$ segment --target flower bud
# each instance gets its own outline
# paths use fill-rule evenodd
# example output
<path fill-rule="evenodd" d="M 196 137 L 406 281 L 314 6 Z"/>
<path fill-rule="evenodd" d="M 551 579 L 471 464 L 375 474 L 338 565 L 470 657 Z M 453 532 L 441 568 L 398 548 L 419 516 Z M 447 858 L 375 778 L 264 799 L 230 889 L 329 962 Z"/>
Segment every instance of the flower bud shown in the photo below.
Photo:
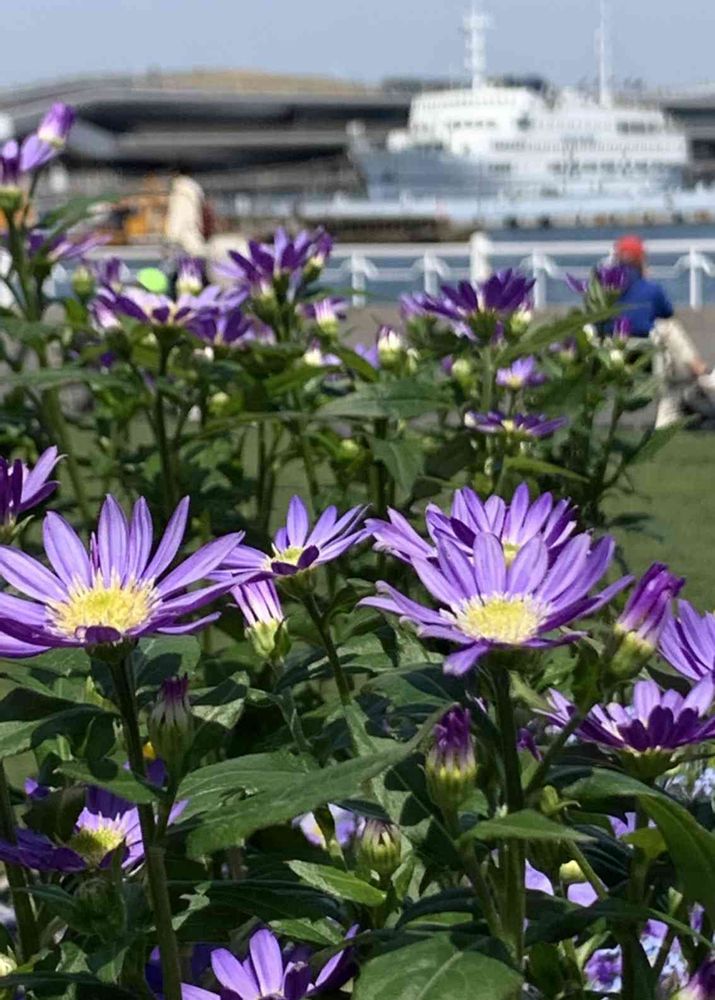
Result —
<path fill-rule="evenodd" d="M 377 339 L 377 348 L 379 361 L 384 368 L 389 369 L 398 366 L 401 362 L 406 352 L 406 347 L 403 336 L 389 326 L 384 325 L 379 328 Z"/>
<path fill-rule="evenodd" d="M 152 747 L 158 756 L 164 760 L 170 770 L 180 770 L 185 755 L 193 743 L 193 722 L 188 695 L 188 674 L 181 677 L 166 678 L 162 683 L 156 702 L 149 719 L 149 733 Z"/>
<path fill-rule="evenodd" d="M 88 299 L 93 295 L 96 284 L 94 276 L 90 268 L 85 265 L 79 265 L 73 272 L 71 280 L 73 290 L 79 299 L 84 301 Z"/>
<path fill-rule="evenodd" d="M 471 361 L 467 358 L 459 358 L 453 361 L 450 374 L 458 384 L 464 388 L 472 384 L 474 376 L 474 367 Z"/>
<path fill-rule="evenodd" d="M 261 659 L 279 662 L 287 655 L 290 647 L 290 641 L 283 613 L 275 586 L 271 580 L 261 580 L 235 586 L 231 592 L 246 622 L 245 636 Z"/>
<path fill-rule="evenodd" d="M 358 442 L 353 438 L 344 438 L 339 442 L 337 450 L 337 457 L 340 461 L 349 462 L 355 460 L 361 453 L 361 448 Z"/>
<path fill-rule="evenodd" d="M 5 186 L 0 186 L 0 210 L 10 217 L 21 208 L 23 196 L 21 189 L 14 185 L 9 185 Z"/>
<path fill-rule="evenodd" d="M 451 812 L 457 810 L 473 790 L 477 773 L 477 765 L 470 730 L 470 712 L 458 706 L 448 711 L 434 729 L 435 742 L 427 754 L 425 765 L 428 792 L 434 803 L 443 811 Z"/>
<path fill-rule="evenodd" d="M 125 904 L 121 890 L 111 879 L 103 875 L 98 875 L 87 880 L 80 885 L 75 897 L 78 905 L 77 912 L 78 926 L 86 933 L 98 936 L 104 940 L 112 940 L 124 930 L 126 914 Z"/>
<path fill-rule="evenodd" d="M 401 858 L 401 835 L 398 827 L 391 822 L 370 818 L 364 821 L 358 836 L 358 857 L 361 862 L 382 877 L 389 878 L 399 866 Z"/>
<path fill-rule="evenodd" d="M 231 401 L 231 397 L 226 392 L 216 392 L 209 399 L 209 412 L 214 416 L 220 416 L 226 411 Z"/>
<path fill-rule="evenodd" d="M 625 608 L 614 625 L 611 659 L 609 665 L 609 673 L 620 680 L 636 676 L 645 662 L 656 649 L 673 600 L 684 584 L 684 579 L 672 575 L 665 564 L 653 563 L 633 589 Z"/>

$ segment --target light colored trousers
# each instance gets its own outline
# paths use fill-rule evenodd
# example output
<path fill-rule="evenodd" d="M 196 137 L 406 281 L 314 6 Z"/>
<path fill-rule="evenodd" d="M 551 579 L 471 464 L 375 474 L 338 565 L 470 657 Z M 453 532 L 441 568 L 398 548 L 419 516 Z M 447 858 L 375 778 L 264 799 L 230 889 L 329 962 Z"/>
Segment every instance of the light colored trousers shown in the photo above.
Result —
<path fill-rule="evenodd" d="M 715 418 L 715 373 L 710 372 L 697 377 L 693 372 L 693 366 L 699 359 L 698 352 L 683 326 L 677 319 L 656 320 L 650 337 L 656 348 L 653 364 L 653 372 L 660 382 L 660 387 L 655 424 L 656 428 L 666 427 L 680 420 L 685 413 L 694 411 L 708 418 Z"/>

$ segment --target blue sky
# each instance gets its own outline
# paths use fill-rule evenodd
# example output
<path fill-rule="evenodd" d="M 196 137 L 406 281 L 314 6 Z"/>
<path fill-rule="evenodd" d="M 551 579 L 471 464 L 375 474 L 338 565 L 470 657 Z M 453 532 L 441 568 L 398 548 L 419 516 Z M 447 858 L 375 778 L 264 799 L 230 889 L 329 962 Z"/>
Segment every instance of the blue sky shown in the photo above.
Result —
<path fill-rule="evenodd" d="M 24 0 L 8 4 L 3 20 L 0 86 L 98 71 L 139 72 L 148 68 L 243 67 L 278 71 L 326 73 L 370 81 L 393 75 L 459 76 L 463 55 L 459 24 L 467 0 L 261 0 Z M 651 84 L 685 85 L 715 79 L 715 4 L 710 0 L 612 0 L 613 63 L 617 77 L 641 77 Z M 491 72 L 538 72 L 559 83 L 574 83 L 595 76 L 594 33 L 598 18 L 598 0 L 483 0 L 495 23 L 489 34 L 488 62 Z"/>

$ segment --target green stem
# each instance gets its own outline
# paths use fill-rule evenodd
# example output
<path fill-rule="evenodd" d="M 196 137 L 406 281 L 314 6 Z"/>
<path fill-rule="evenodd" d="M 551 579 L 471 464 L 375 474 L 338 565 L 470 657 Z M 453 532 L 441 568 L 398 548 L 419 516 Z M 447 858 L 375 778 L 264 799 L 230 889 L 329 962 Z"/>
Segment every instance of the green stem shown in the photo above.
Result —
<path fill-rule="evenodd" d="M 313 453 L 305 431 L 300 420 L 291 421 L 291 428 L 295 437 L 304 467 L 308 489 L 309 508 L 312 518 L 316 515 L 319 492 L 319 487 Z"/>
<path fill-rule="evenodd" d="M 49 389 L 42 394 L 42 408 L 44 415 L 44 421 L 50 435 L 56 442 L 65 459 L 67 470 L 80 514 L 85 525 L 91 524 L 91 516 L 88 503 L 81 471 L 71 440 L 71 436 L 63 413 L 60 398 L 56 389 Z"/>
<path fill-rule="evenodd" d="M 498 663 L 492 672 L 497 724 L 500 733 L 504 776 L 504 793 L 508 812 L 517 812 L 523 808 L 524 799 L 517 745 L 517 734 L 511 692 L 510 674 L 504 665 Z M 524 844 L 515 840 L 506 840 L 503 845 L 501 856 L 506 891 L 504 911 L 501 916 L 505 932 L 518 965 L 522 965 L 524 953 L 524 928 L 526 913 L 525 872 L 525 853 Z"/>
<path fill-rule="evenodd" d="M 321 639 L 328 660 L 332 670 L 342 704 L 347 705 L 351 700 L 351 690 L 349 681 L 343 670 L 339 657 L 328 628 L 322 615 L 312 592 L 307 592 L 303 598 L 306 609 Z"/>
<path fill-rule="evenodd" d="M 578 865 L 584 877 L 590 883 L 600 901 L 609 899 L 609 893 L 605 884 L 597 874 L 583 852 L 576 844 L 572 843 L 570 849 L 573 859 Z"/>
<path fill-rule="evenodd" d="M 311 754 L 311 748 L 303 730 L 302 723 L 295 702 L 291 688 L 287 687 L 282 691 L 274 693 L 282 714 L 290 732 L 298 748 L 302 753 Z M 276 662 L 271 662 L 271 666 L 276 686 L 283 675 L 283 664 Z"/>
<path fill-rule="evenodd" d="M 535 770 L 527 785 L 526 796 L 539 789 L 547 776 L 550 767 L 553 761 L 582 720 L 582 714 L 575 711 L 567 724 L 562 728 L 552 741 Z"/>
<path fill-rule="evenodd" d="M 32 901 L 27 892 L 27 883 L 25 873 L 20 866 L 4 863 L 17 922 L 22 961 L 27 962 L 39 949 L 39 936 Z M 5 840 L 12 844 L 16 843 L 15 822 L 4 765 L 0 760 L 0 832 Z"/>
<path fill-rule="evenodd" d="M 172 916 L 164 858 L 164 848 L 157 838 L 156 822 L 153 807 L 149 804 L 139 804 L 138 811 L 144 848 L 150 895 L 159 946 L 165 996 L 167 1000 L 181 1000 L 181 978 L 179 950 L 172 922 Z M 141 777 L 146 776 L 133 679 L 132 659 L 130 654 L 111 666 L 117 703 L 121 714 L 129 763 L 133 771 Z"/>
<path fill-rule="evenodd" d="M 493 937 L 503 938 L 503 930 L 501 920 L 495 906 L 491 888 L 482 870 L 475 852 L 473 841 L 462 843 L 457 812 L 443 812 L 445 822 L 464 866 L 465 872 Z"/>
<path fill-rule="evenodd" d="M 178 502 L 178 493 L 174 473 L 174 469 L 167 431 L 165 407 L 165 397 L 160 385 L 161 380 L 167 375 L 168 363 L 171 347 L 166 345 L 160 337 L 159 356 L 159 382 L 155 390 L 154 409 L 154 425 L 162 472 L 166 517 L 170 517 Z"/>

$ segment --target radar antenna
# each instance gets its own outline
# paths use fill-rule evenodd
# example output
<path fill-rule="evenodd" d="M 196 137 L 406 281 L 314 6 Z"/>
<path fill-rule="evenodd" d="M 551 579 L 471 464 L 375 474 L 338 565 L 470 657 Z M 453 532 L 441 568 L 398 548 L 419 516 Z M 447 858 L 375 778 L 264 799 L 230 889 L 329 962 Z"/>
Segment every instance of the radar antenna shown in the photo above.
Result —
<path fill-rule="evenodd" d="M 612 106 L 611 81 L 610 50 L 608 26 L 608 15 L 607 0 L 600 0 L 600 22 L 596 34 L 596 46 L 598 57 L 599 94 L 599 103 L 603 108 Z"/>
<path fill-rule="evenodd" d="M 492 20 L 483 12 L 478 10 L 473 6 L 470 12 L 464 17 L 463 24 L 466 40 L 466 55 L 465 64 L 471 76 L 471 87 L 476 89 L 484 85 L 486 81 L 486 31 Z"/>

